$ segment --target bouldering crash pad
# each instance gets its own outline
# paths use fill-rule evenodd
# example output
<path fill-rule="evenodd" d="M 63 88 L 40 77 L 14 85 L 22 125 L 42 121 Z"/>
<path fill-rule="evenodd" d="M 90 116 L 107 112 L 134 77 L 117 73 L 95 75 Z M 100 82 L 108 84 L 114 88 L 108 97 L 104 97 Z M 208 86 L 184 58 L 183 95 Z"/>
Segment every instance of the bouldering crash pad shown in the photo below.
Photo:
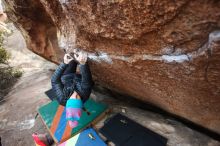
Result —
<path fill-rule="evenodd" d="M 74 136 L 65 142 L 59 145 L 60 146 L 107 146 L 104 142 L 99 136 L 93 128 L 89 128 Z"/>
<path fill-rule="evenodd" d="M 125 116 L 121 114 L 117 114 L 112 117 L 106 120 L 105 124 L 104 125 L 100 130 L 101 134 L 102 134 L 110 141 L 111 141 L 118 146 L 165 146 L 167 142 L 167 139 L 164 137 L 139 124 Z"/>
<path fill-rule="evenodd" d="M 38 109 L 38 112 L 44 123 L 48 129 L 55 142 L 58 143 L 64 142 L 76 134 L 90 125 L 96 123 L 98 119 L 99 119 L 105 115 L 108 110 L 108 109 L 107 105 L 100 103 L 93 101 L 95 100 L 90 99 L 85 102 L 84 107 L 86 108 L 87 112 L 83 111 L 77 127 L 71 129 L 66 119 L 66 110 L 64 106 L 60 105 L 59 104 L 56 100 L 49 103 L 43 106 Z M 86 113 L 89 112 L 90 114 Z"/>

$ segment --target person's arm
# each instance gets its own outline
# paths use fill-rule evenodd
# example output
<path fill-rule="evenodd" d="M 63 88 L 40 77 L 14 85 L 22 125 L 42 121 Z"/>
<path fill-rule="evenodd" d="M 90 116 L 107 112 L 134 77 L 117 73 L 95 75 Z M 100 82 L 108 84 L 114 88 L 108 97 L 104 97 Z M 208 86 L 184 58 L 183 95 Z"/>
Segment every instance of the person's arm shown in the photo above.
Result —
<path fill-rule="evenodd" d="M 92 88 L 93 84 L 93 82 L 91 72 L 88 64 L 87 63 L 82 65 L 80 65 L 80 71 L 82 78 L 81 83 L 81 87 L 84 89 L 88 88 Z"/>
<path fill-rule="evenodd" d="M 51 82 L 52 88 L 55 93 L 57 97 L 57 100 L 61 105 L 65 105 L 66 104 L 66 100 L 67 100 L 63 93 L 63 84 L 61 82 L 61 77 L 63 72 L 67 66 L 67 64 L 61 63 L 53 74 L 51 78 Z"/>
<path fill-rule="evenodd" d="M 92 77 L 89 66 L 86 62 L 87 62 L 87 53 L 85 52 L 79 52 L 78 55 L 75 55 L 76 60 L 80 63 L 80 68 L 81 78 L 82 76 L 80 86 L 77 90 L 78 93 L 82 99 L 83 103 L 88 99 L 91 93 L 92 88 L 93 84 Z"/>
<path fill-rule="evenodd" d="M 65 106 L 66 102 L 68 98 L 68 97 L 65 96 L 63 90 L 64 87 L 61 81 L 61 77 L 64 71 L 68 65 L 73 59 L 69 54 L 65 54 L 64 57 L 64 63 L 61 63 L 56 70 L 52 76 L 51 81 L 53 91 L 56 93 L 57 99 L 57 100 L 60 104 Z"/>
<path fill-rule="evenodd" d="M 88 54 L 86 52 L 82 52 L 82 51 L 76 54 L 75 52 L 74 56 L 75 54 L 75 59 L 79 62 L 80 66 L 80 72 L 82 77 L 81 82 L 81 88 L 85 89 L 90 88 L 91 88 L 93 84 L 92 77 L 89 66 L 87 63 L 87 58 Z"/>
<path fill-rule="evenodd" d="M 82 76 L 79 90 L 79 93 L 84 104 L 87 101 L 91 93 L 92 89 L 94 83 L 93 82 L 92 77 L 89 66 L 88 64 L 83 64 L 85 65 L 80 65 L 80 68 L 81 78 Z"/>
<path fill-rule="evenodd" d="M 53 74 L 51 78 L 51 81 L 52 85 L 55 84 L 60 84 L 61 82 L 61 77 L 65 69 L 68 65 L 63 63 L 61 63 L 57 68 Z"/>

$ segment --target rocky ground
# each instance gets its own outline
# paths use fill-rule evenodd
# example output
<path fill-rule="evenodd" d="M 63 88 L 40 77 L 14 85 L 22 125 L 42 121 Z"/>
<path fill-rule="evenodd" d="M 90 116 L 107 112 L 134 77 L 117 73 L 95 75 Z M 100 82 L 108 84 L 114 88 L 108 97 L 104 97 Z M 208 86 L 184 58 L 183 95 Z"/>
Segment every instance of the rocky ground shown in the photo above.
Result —
<path fill-rule="evenodd" d="M 20 33 L 14 28 L 14 33 L 6 39 L 5 45 L 8 51 L 12 53 L 11 64 L 13 65 L 22 68 L 24 72 L 22 76 L 9 93 L 0 104 L 0 137 L 1 137 L 3 146 L 30 146 L 34 145 L 31 135 L 34 132 L 44 133 L 46 130 L 39 117 L 35 119 L 36 112 L 39 107 L 49 101 L 44 92 L 50 88 L 50 80 L 51 72 L 55 67 L 55 65 L 48 62 L 27 50 L 23 39 Z M 179 122 L 156 113 L 140 109 L 128 103 L 124 103 L 106 94 L 97 92 L 93 92 L 91 97 L 95 99 L 109 104 L 112 109 L 113 113 L 120 112 L 135 120 L 144 126 L 168 138 L 168 146 L 219 146 L 220 142 L 213 139 L 204 134 L 191 129 Z M 103 120 L 97 124 L 98 128 L 102 126 Z"/>

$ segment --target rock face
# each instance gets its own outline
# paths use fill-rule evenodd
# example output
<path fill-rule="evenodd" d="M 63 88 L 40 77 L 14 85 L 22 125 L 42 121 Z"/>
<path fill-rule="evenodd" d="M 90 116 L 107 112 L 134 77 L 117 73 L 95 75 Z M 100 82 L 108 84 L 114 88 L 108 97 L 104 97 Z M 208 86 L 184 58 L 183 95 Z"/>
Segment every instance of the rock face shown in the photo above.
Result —
<path fill-rule="evenodd" d="M 192 1 L 188 0 L 165 0 L 161 1 L 153 0 L 111 0 L 107 1 L 97 0 L 21 0 L 5 0 L 7 7 L 9 17 L 21 31 L 25 38 L 29 49 L 50 61 L 57 62 L 61 60 L 63 53 L 62 49 L 65 48 L 70 52 L 74 47 L 79 47 L 90 53 L 91 67 L 95 81 L 108 88 L 137 98 L 146 102 L 149 102 L 169 112 L 173 113 L 219 133 L 220 133 L 220 24 L 220 1 L 214 0 L 205 1 L 203 0 Z"/>

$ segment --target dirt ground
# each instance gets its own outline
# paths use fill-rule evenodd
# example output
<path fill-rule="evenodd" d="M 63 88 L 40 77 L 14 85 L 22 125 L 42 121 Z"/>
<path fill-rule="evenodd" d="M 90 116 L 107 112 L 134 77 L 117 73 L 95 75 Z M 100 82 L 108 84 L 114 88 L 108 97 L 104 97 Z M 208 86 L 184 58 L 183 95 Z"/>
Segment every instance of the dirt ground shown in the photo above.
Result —
<path fill-rule="evenodd" d="M 35 146 L 31 136 L 33 132 L 43 133 L 47 131 L 45 127 L 38 116 L 35 120 L 35 116 L 39 107 L 49 102 L 49 100 L 44 93 L 47 90 L 51 88 L 50 82 L 51 70 L 55 68 L 55 64 L 51 64 L 27 50 L 23 39 L 19 32 L 13 27 L 14 33 L 5 41 L 5 45 L 12 54 L 11 64 L 19 67 L 24 70 L 24 74 L 15 85 L 9 93 L 0 104 L 0 138 L 1 136 L 3 146 Z M 126 103 L 126 104 L 109 96 L 109 95 L 97 92 L 93 92 L 91 96 L 93 99 L 107 103 L 111 107 L 114 114 L 118 112 L 122 113 L 146 127 L 168 138 L 168 146 L 220 146 L 220 142 L 217 141 L 203 134 L 191 129 L 179 122 L 149 111 L 143 110 Z M 96 125 L 99 129 L 103 124 L 103 120 Z"/>

